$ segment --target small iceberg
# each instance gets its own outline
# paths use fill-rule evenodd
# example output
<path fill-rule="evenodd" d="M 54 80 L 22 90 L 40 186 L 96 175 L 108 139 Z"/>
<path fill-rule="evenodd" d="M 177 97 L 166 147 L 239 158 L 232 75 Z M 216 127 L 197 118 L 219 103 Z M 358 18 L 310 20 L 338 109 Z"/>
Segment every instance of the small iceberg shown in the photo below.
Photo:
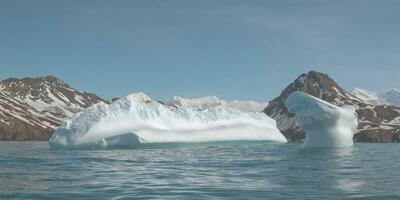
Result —
<path fill-rule="evenodd" d="M 306 147 L 334 147 L 338 148 L 343 147 L 351 147 L 353 144 L 353 134 L 357 127 L 357 116 L 354 108 L 339 107 L 317 98 L 302 92 L 296 91 L 289 95 L 286 101 L 286 105 L 289 112 L 296 114 L 298 125 L 306 131 L 306 137 L 303 146 Z"/>
<path fill-rule="evenodd" d="M 135 93 L 127 96 L 116 101 L 111 104 L 100 103 L 83 110 L 75 115 L 72 119 L 64 121 L 60 127 L 56 130 L 49 142 L 51 147 L 69 148 L 96 147 L 127 147 L 145 143 L 188 142 L 233 141 L 240 141 L 264 140 L 284 143 L 288 141 L 276 127 L 276 122 L 261 112 L 247 112 L 222 103 L 216 103 L 215 99 L 202 99 L 202 101 L 196 100 L 192 102 L 188 99 L 179 98 L 175 97 L 170 101 L 166 103 L 155 101 L 143 93 Z"/>

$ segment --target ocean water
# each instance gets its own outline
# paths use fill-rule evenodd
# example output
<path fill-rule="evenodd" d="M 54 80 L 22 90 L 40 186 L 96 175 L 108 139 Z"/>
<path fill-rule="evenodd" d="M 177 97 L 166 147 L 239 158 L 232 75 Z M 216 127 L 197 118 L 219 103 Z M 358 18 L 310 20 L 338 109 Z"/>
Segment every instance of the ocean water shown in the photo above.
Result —
<path fill-rule="evenodd" d="M 356 144 L 352 149 L 302 149 L 300 144 L 276 144 L 265 142 L 236 142 L 214 143 L 146 145 L 132 149 L 72 150 L 51 150 L 46 142 L 0 142 L 0 199 L 286 199 L 400 199 L 400 144 Z"/>

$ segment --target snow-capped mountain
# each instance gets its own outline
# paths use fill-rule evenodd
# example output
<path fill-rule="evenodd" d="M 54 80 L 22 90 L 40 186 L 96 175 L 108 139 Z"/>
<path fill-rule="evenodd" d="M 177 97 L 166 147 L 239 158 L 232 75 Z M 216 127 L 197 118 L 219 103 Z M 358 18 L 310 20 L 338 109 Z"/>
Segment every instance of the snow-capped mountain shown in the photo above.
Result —
<path fill-rule="evenodd" d="M 23 79 L 11 78 L 7 79 L 0 82 L 0 140 L 37 140 L 48 139 L 61 122 L 63 120 L 70 117 L 75 113 L 83 109 L 99 102 L 108 102 L 94 94 L 79 91 L 74 89 L 67 84 L 53 76 L 46 76 L 37 78 L 21 78 Z"/>
<path fill-rule="evenodd" d="M 386 104 L 390 105 L 394 105 L 395 106 L 400 107 L 400 91 L 396 89 L 393 89 L 385 92 L 381 92 L 379 96 L 384 99 Z"/>
<path fill-rule="evenodd" d="M 353 95 L 361 99 L 366 102 L 371 104 L 376 105 L 384 104 L 381 98 L 379 98 L 376 92 L 373 92 L 365 89 L 359 88 L 354 88 L 352 92 Z"/>
<path fill-rule="evenodd" d="M 166 103 L 169 105 L 179 107 L 192 108 L 196 108 L 200 110 L 210 107 L 215 106 L 222 106 L 236 109 L 245 112 L 262 112 L 264 108 L 268 105 L 268 102 L 246 101 L 241 101 L 237 100 L 229 101 L 222 100 L 215 96 L 210 96 L 198 98 L 189 99 L 176 96 L 174 96 L 171 100 Z"/>
<path fill-rule="evenodd" d="M 395 106 L 400 107 L 400 91 L 393 89 L 392 90 L 375 92 L 360 88 L 355 88 L 352 92 L 353 95 L 363 100 L 368 103 L 375 105 L 391 105 Z"/>
<path fill-rule="evenodd" d="M 284 103 L 289 95 L 295 91 L 302 91 L 333 104 L 339 106 L 349 105 L 354 107 L 358 115 L 358 130 L 354 137 L 355 141 L 372 142 L 384 142 L 399 141 L 400 137 L 400 108 L 394 106 L 384 105 L 374 105 L 344 90 L 332 79 L 328 75 L 314 71 L 311 71 L 306 74 L 300 75 L 295 81 L 288 85 L 278 97 L 269 102 L 269 104 L 264 110 L 265 113 L 276 120 L 278 128 L 287 138 L 290 141 L 300 141 L 304 139 L 304 131 L 296 125 L 295 114 L 289 113 Z"/>

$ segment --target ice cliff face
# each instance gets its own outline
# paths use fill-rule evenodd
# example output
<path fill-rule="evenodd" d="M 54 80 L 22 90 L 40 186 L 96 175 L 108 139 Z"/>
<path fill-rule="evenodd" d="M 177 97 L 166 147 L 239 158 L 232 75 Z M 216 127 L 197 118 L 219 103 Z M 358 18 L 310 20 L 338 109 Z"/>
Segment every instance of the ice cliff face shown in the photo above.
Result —
<path fill-rule="evenodd" d="M 296 114 L 297 120 L 297 124 L 305 130 L 306 136 L 304 143 L 304 147 L 349 147 L 353 145 L 353 134 L 357 127 L 357 116 L 354 109 L 348 108 L 341 108 L 322 100 L 302 92 L 293 92 L 287 97 L 286 104 L 289 112 Z"/>
<path fill-rule="evenodd" d="M 144 143 L 181 142 L 195 142 L 237 140 L 268 140 L 280 142 L 286 142 L 286 138 L 282 135 L 276 127 L 276 122 L 263 113 L 251 112 L 245 112 L 216 103 L 210 100 L 198 102 L 176 97 L 166 104 L 154 100 L 142 93 L 137 93 L 122 98 L 110 104 L 101 103 L 88 108 L 75 115 L 72 119 L 65 121 L 56 131 L 50 141 L 52 147 L 118 146 L 129 146 Z"/>

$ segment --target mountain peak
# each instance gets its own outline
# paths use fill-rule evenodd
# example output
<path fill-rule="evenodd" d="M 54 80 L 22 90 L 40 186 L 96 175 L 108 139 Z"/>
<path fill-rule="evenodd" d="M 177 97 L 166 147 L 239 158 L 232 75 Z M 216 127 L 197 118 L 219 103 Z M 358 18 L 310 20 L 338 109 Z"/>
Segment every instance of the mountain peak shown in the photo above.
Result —
<path fill-rule="evenodd" d="M 306 79 L 318 80 L 323 79 L 330 79 L 330 77 L 326 74 L 313 70 L 310 71 L 306 73 L 301 74 L 296 80 L 297 81 L 302 82 Z"/>
<path fill-rule="evenodd" d="M 10 78 L 0 81 L 0 88 L 1 88 L 5 89 L 18 87 L 19 88 L 27 88 L 25 87 L 32 88 L 36 88 L 46 83 L 49 84 L 55 84 L 59 86 L 70 87 L 62 80 L 52 75 L 45 75 L 47 76 L 43 76 L 32 78 L 34 77 L 14 78 L 15 77 Z"/>
<path fill-rule="evenodd" d="M 58 91 L 62 90 L 75 91 L 70 86 L 60 79 L 56 77 L 51 75 L 36 77 L 35 78 L 29 77 L 19 78 L 21 79 L 15 78 L 10 78 L 0 81 L 0 89 L 14 96 L 28 96 L 30 95 L 38 99 L 40 95 L 44 93 L 49 93 L 49 91 Z"/>
<path fill-rule="evenodd" d="M 47 75 L 45 76 L 44 76 L 37 78 L 43 81 L 45 81 L 51 83 L 59 83 L 64 84 L 64 81 L 52 75 Z"/>
<path fill-rule="evenodd" d="M 39 111 L 53 108 L 54 107 L 65 107 L 65 112 L 60 115 L 65 116 L 70 116 L 79 109 L 92 105 L 101 101 L 106 102 L 106 101 L 95 95 L 90 93 L 87 93 L 76 90 L 57 77 L 51 75 L 32 78 L 33 77 L 25 77 L 20 79 L 16 78 L 11 78 L 1 81 L 0 82 L 0 90 L 15 98 L 25 101 L 32 106 L 41 105 L 36 107 Z"/>
<path fill-rule="evenodd" d="M 93 94 L 79 91 L 72 88 L 62 80 L 52 75 L 38 77 L 10 78 L 0 81 L 0 140 L 5 139 L 15 139 L 19 140 L 28 139 L 48 139 L 53 130 L 65 119 L 70 117 L 75 113 L 85 108 L 97 103 L 102 102 L 108 103 L 109 102 Z M 10 128 L 12 126 L 16 127 Z"/>
<path fill-rule="evenodd" d="M 2 81 L 0 82 L 11 82 L 28 81 L 38 81 L 42 80 L 54 82 L 52 81 L 63 81 L 55 76 L 51 75 L 43 75 L 45 76 L 33 77 L 26 77 L 20 78 L 12 77 L 5 79 Z"/>
<path fill-rule="evenodd" d="M 397 89 L 391 89 L 389 90 L 385 93 L 392 94 L 400 94 L 400 91 Z"/>
<path fill-rule="evenodd" d="M 352 92 L 352 94 L 356 96 L 366 102 L 370 104 L 377 105 L 390 105 L 400 107 L 400 93 L 397 89 L 393 89 L 382 91 L 377 91 L 379 92 L 374 91 L 370 91 L 366 89 L 360 88 L 354 88 Z"/>
<path fill-rule="evenodd" d="M 313 96 L 329 102 L 335 101 L 338 105 L 351 104 L 355 101 L 360 102 L 361 100 L 354 96 L 350 93 L 346 91 L 342 88 L 330 77 L 326 74 L 312 70 L 307 73 L 302 74 L 284 89 L 278 98 L 273 100 L 281 101 L 286 99 L 291 92 L 298 91 L 302 91 L 307 93 Z"/>

